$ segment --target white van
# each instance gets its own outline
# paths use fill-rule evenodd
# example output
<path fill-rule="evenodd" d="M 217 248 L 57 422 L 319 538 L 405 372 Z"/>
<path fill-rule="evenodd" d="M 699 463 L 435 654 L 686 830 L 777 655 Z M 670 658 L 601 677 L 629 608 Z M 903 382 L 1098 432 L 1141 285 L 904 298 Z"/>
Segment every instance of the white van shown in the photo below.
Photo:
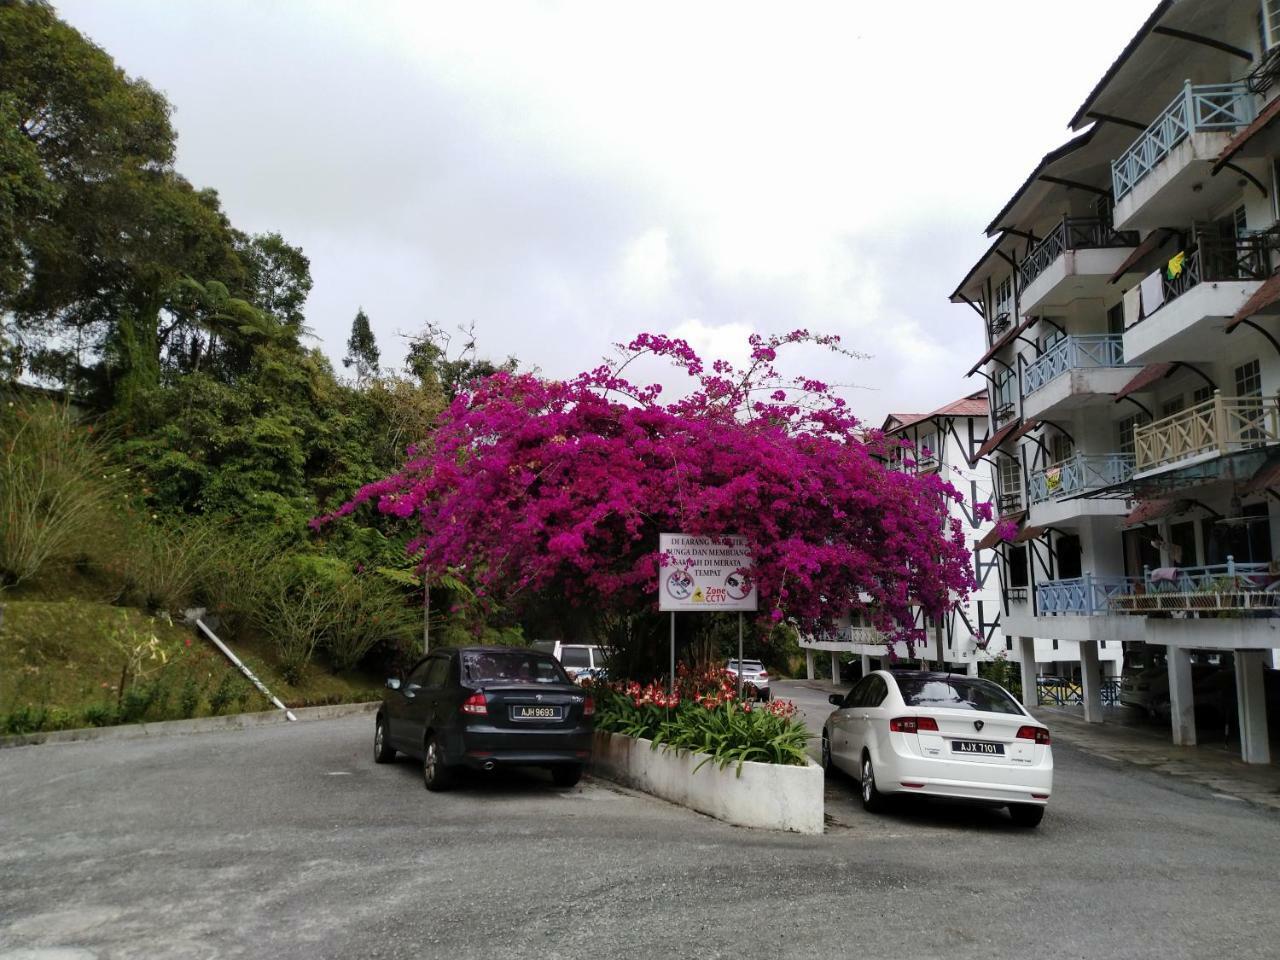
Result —
<path fill-rule="evenodd" d="M 579 673 L 586 672 L 593 676 L 604 669 L 604 652 L 600 646 L 592 644 L 567 643 L 560 641 L 536 641 L 531 645 L 536 649 L 550 654 L 558 659 L 570 677 L 576 679 Z"/>

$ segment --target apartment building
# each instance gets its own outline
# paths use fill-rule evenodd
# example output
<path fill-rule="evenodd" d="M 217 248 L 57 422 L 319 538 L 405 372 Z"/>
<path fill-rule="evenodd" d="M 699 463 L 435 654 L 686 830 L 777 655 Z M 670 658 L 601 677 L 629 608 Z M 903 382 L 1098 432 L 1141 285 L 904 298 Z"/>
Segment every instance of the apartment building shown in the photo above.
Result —
<path fill-rule="evenodd" d="M 1101 721 L 1102 660 L 1122 647 L 1166 649 L 1173 742 L 1196 742 L 1193 651 L 1232 652 L 1241 753 L 1247 762 L 1269 762 L 1265 686 L 1280 643 L 1280 406 L 1280 86 L 1280 0 L 1166 0 L 1158 5 L 1068 122 L 1073 138 L 1044 156 L 986 228 L 992 243 L 950 298 L 982 319 L 989 346 L 969 373 L 984 379 L 991 415 L 974 458 L 990 472 L 1004 534 L 983 540 L 978 553 L 991 555 L 999 579 L 1001 627 L 1023 659 L 1025 691 L 1034 691 L 1033 655 L 1047 638 L 1077 650 L 1088 720 Z"/>

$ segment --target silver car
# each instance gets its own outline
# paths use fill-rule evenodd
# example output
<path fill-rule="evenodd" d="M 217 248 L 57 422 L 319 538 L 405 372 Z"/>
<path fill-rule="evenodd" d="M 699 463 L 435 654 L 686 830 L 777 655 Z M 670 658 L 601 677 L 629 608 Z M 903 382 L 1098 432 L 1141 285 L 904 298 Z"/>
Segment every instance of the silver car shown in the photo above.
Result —
<path fill-rule="evenodd" d="M 742 677 L 744 688 L 749 684 L 756 690 L 756 699 L 763 700 L 771 699 L 769 674 L 761 661 L 743 659 L 742 664 Z M 725 670 L 736 677 L 739 672 L 737 659 L 731 659 L 726 662 Z"/>

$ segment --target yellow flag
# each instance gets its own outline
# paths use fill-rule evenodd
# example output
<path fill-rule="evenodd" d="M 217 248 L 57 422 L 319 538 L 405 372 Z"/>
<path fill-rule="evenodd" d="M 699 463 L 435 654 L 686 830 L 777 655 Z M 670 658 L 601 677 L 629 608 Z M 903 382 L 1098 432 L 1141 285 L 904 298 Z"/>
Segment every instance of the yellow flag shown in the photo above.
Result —
<path fill-rule="evenodd" d="M 1185 251 L 1180 251 L 1168 261 L 1167 268 L 1167 278 L 1171 280 L 1175 279 L 1182 273 L 1186 257 Z"/>

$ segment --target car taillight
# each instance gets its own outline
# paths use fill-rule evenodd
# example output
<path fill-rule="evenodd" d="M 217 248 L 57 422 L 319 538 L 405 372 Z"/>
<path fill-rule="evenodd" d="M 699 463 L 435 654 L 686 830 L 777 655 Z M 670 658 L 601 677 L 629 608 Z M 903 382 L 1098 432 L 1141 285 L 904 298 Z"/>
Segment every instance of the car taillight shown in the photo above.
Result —
<path fill-rule="evenodd" d="M 484 693 L 479 692 L 475 692 L 462 703 L 461 710 L 462 713 L 471 715 L 484 716 L 488 714 L 486 701 Z"/>
<path fill-rule="evenodd" d="M 1049 731 L 1045 728 L 1028 725 L 1019 728 L 1016 735 L 1016 739 L 1024 739 L 1033 740 L 1035 743 L 1043 745 L 1050 745 L 1051 739 Z"/>
<path fill-rule="evenodd" d="M 587 696 L 584 702 L 583 711 L 583 717 L 590 717 L 594 715 L 595 707 L 593 698 Z"/>
<path fill-rule="evenodd" d="M 763 670 L 759 672 L 758 676 L 760 680 L 768 680 L 768 672 Z"/>
<path fill-rule="evenodd" d="M 914 733 L 929 731 L 938 732 L 939 728 L 935 719 L 928 717 L 901 717 L 890 720 L 890 730 L 895 732 Z"/>

